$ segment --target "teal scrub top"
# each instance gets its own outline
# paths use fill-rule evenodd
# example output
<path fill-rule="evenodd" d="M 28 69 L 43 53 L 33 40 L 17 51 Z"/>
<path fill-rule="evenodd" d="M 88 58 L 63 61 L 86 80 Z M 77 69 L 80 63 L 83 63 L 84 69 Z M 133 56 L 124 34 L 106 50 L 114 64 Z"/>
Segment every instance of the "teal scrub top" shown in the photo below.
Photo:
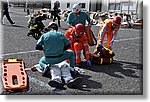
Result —
<path fill-rule="evenodd" d="M 69 45 L 67 44 L 71 44 L 70 43 L 69 39 L 64 36 L 63 33 L 59 32 L 55 30 L 52 30 L 48 32 L 44 34 L 43 34 L 37 42 L 37 44 L 43 46 L 43 48 L 45 56 L 56 56 L 60 55 L 64 53 L 64 46 Z"/>
<path fill-rule="evenodd" d="M 85 25 L 87 19 L 88 22 L 90 22 L 90 18 L 88 14 L 84 12 L 80 12 L 80 14 L 78 16 L 74 14 L 76 13 L 72 12 L 71 12 L 68 17 L 66 21 L 68 23 L 73 26 L 74 26 L 79 23 L 83 23 L 81 24 Z"/>

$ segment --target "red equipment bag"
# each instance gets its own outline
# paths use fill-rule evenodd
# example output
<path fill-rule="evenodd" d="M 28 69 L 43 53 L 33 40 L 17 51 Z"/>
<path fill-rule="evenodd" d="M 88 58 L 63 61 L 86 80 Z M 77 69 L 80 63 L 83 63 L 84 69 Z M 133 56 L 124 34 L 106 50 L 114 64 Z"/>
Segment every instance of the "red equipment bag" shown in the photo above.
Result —
<path fill-rule="evenodd" d="M 102 57 L 107 58 L 111 58 L 115 56 L 115 53 L 111 50 L 104 46 L 100 44 L 97 48 L 97 54 L 98 52 L 101 56 Z"/>
<path fill-rule="evenodd" d="M 101 64 L 99 65 L 104 64 L 111 64 L 113 62 L 113 58 L 106 58 L 102 57 L 99 55 L 100 56 L 93 54 L 95 55 L 91 55 L 91 61 L 96 64 Z"/>

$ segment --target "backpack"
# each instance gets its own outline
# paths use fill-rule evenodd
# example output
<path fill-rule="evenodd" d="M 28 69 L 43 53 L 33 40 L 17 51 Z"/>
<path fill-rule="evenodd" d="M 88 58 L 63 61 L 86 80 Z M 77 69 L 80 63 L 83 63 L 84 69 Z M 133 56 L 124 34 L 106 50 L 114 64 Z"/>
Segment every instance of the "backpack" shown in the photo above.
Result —
<path fill-rule="evenodd" d="M 91 61 L 96 64 L 111 64 L 113 62 L 113 58 L 115 55 L 115 53 L 111 50 L 102 45 L 100 45 L 97 47 L 97 51 L 93 54 L 91 54 Z"/>

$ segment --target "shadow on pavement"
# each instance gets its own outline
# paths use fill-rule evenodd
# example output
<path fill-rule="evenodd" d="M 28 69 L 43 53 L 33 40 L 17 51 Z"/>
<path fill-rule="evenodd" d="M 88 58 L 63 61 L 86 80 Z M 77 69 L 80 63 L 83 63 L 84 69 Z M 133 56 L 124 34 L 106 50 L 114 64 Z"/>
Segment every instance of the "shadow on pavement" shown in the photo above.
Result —
<path fill-rule="evenodd" d="M 10 27 L 18 27 L 23 28 L 27 28 L 27 26 L 23 26 L 14 24 L 15 25 L 7 24 L 2 24 L 2 25 Z"/>
<path fill-rule="evenodd" d="M 83 91 L 91 91 L 91 89 L 98 89 L 102 88 L 102 84 L 98 82 L 94 81 L 90 79 L 92 77 L 88 75 L 77 75 L 80 77 L 82 77 L 82 82 L 79 86 L 74 88 L 75 89 L 77 89 Z M 76 76 L 76 77 L 77 77 L 78 76 Z"/>
<path fill-rule="evenodd" d="M 113 60 L 115 61 L 111 64 L 103 65 L 98 65 L 94 64 L 90 67 L 88 67 L 87 68 L 86 63 L 82 63 L 81 66 L 83 68 L 87 70 L 92 70 L 90 71 L 105 73 L 111 76 L 118 78 L 124 78 L 125 76 L 134 78 L 138 78 L 142 77 L 140 75 L 136 75 L 136 73 L 138 70 L 142 71 L 143 69 L 143 64 L 138 64 L 129 62 L 117 61 Z M 142 72 L 141 73 L 142 75 Z"/>

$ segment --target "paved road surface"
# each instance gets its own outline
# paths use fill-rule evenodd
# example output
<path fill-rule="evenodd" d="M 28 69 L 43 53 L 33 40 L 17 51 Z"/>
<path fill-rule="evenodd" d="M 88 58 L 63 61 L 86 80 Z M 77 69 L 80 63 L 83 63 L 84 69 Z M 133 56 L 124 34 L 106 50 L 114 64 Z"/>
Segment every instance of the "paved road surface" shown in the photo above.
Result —
<path fill-rule="evenodd" d="M 66 87 L 66 89 L 56 89 L 52 87 L 48 86 L 47 82 L 51 79 L 43 77 L 39 74 L 41 73 L 28 71 L 27 73 L 29 76 L 29 90 L 21 92 L 7 92 L 3 90 L 2 94 L 9 94 L 13 95 L 22 94 L 40 94 L 40 95 L 44 94 L 53 95 L 51 94 L 80 95 L 125 95 L 129 94 L 134 95 L 142 95 L 143 93 L 143 79 L 142 81 L 143 75 L 142 76 L 143 70 L 143 64 L 142 60 L 143 56 L 143 42 L 142 44 L 143 35 L 142 31 L 137 29 L 127 29 L 121 28 L 115 41 L 115 43 L 113 47 L 113 51 L 115 52 L 114 63 L 109 65 L 92 65 L 91 67 L 87 67 L 84 62 L 83 65 L 83 69 L 85 70 L 85 74 L 81 75 L 83 79 L 83 81 L 79 88 L 74 89 L 70 89 Z M 26 68 L 33 66 L 35 64 L 37 64 L 42 55 L 42 52 L 36 51 L 34 49 L 36 41 L 32 37 L 28 37 L 26 36 L 28 31 L 27 26 L 27 21 L 28 19 L 25 12 L 23 12 L 23 9 L 17 8 L 12 8 L 10 14 L 12 18 L 16 23 L 14 26 L 10 25 L 6 18 L 4 19 L 5 23 L 6 24 L 2 25 L 3 29 L 3 38 L 2 36 L 3 48 L 2 57 L 5 58 L 21 58 L 25 61 Z M 65 32 L 67 28 L 67 27 L 66 23 L 62 21 L 61 23 L 61 27 L 59 31 Z M 93 26 L 92 29 L 96 37 L 99 27 Z M 43 21 L 46 26 L 48 24 L 50 20 Z M 89 48 L 90 49 L 92 53 L 94 47 Z"/>

